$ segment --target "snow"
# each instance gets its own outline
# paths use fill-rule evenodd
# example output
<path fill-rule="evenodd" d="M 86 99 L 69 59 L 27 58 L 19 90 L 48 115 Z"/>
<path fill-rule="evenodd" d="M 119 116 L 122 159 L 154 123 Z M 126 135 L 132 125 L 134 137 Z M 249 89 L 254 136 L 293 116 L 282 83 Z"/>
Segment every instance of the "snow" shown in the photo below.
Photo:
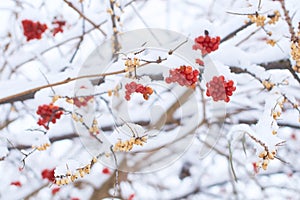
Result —
<path fill-rule="evenodd" d="M 120 198 L 109 197 L 105 199 L 128 199 L 131 194 L 135 195 L 134 199 L 178 199 L 199 187 L 200 193 L 191 195 L 186 199 L 297 199 L 299 194 L 297 186 L 299 179 L 299 112 L 289 101 L 280 106 L 285 95 L 293 104 L 299 103 L 299 84 L 287 70 L 265 70 L 260 64 L 283 59 L 290 59 L 290 41 L 288 27 L 282 16 L 276 25 L 266 25 L 265 30 L 253 24 L 220 45 L 218 50 L 203 58 L 199 52 L 190 49 L 194 38 L 208 30 L 210 35 L 224 37 L 245 24 L 248 13 L 272 14 L 277 8 L 284 15 L 279 2 L 268 0 L 262 0 L 259 9 L 257 0 L 232 1 L 224 0 L 214 1 L 170 0 L 137 1 L 124 8 L 124 13 L 117 9 L 115 14 L 120 15 L 123 26 L 116 25 L 121 33 L 120 40 L 123 45 L 117 62 L 111 63 L 112 50 L 110 37 L 112 33 L 110 15 L 106 12 L 110 1 L 83 1 L 84 14 L 96 24 L 109 20 L 101 28 L 108 34 L 106 38 L 97 28 L 86 34 L 73 61 L 70 60 L 75 51 L 82 33 L 82 17 L 61 0 L 46 1 L 40 0 L 34 2 L 27 0 L 17 1 L 7 0 L 0 3 L 1 38 L 0 81 L 0 99 L 31 89 L 82 75 L 105 73 L 124 69 L 125 58 L 136 58 L 154 61 L 160 56 L 168 59 L 160 64 L 153 63 L 137 69 L 138 75 L 146 75 L 134 81 L 154 88 L 155 91 L 146 102 L 140 94 L 133 94 L 130 102 L 124 100 L 124 85 L 133 80 L 120 74 L 106 77 L 105 82 L 98 85 L 91 84 L 90 79 L 83 79 L 37 91 L 32 99 L 11 104 L 1 105 L 0 128 L 0 167 L 2 180 L 0 184 L 0 199 L 24 199 L 34 191 L 39 190 L 29 199 L 90 199 L 94 191 L 99 190 L 114 174 L 114 168 L 129 173 L 125 175 L 120 172 Z M 79 108 L 67 102 L 65 98 L 58 99 L 54 104 L 64 108 L 67 112 L 44 134 L 43 127 L 37 125 L 38 116 L 36 112 L 38 105 L 51 103 L 54 94 L 65 97 L 86 96 L 112 90 L 119 85 L 118 96 L 98 95 L 84 107 Z M 164 78 L 168 76 L 168 70 L 182 65 L 189 65 L 203 71 L 200 87 L 193 90 L 173 84 L 167 84 L 162 80 L 151 80 L 151 77 Z M 54 196 L 50 193 L 54 185 L 41 178 L 41 170 L 55 168 L 55 175 L 64 175 L 90 163 L 93 157 L 101 154 L 90 173 L 72 184 L 60 187 L 60 191 Z M 234 81 L 237 88 L 229 103 L 215 102 L 205 95 L 206 83 L 215 75 L 222 75 Z M 40 40 L 27 41 L 23 36 L 21 22 L 24 18 L 47 23 L 49 29 Z M 138 137 L 147 136 L 147 142 L 142 146 L 134 146 L 131 152 L 112 154 L 110 147 L 120 140 L 128 140 L 134 136 Z M 276 149 L 278 158 L 271 161 L 266 171 L 261 170 L 255 175 L 252 164 L 258 161 L 258 154 L 265 148 L 256 141 L 263 142 L 271 152 Z M 285 0 L 286 6 L 292 17 L 292 23 L 297 31 L 300 15 L 298 11 L 300 7 L 298 0 Z M 95 140 L 84 125 L 71 119 L 71 113 L 83 114 L 82 120 L 89 128 L 96 119 L 100 132 L 96 137 L 105 143 Z M 136 31 L 134 37 L 127 37 L 126 31 L 149 27 L 173 30 L 172 34 L 159 34 L 158 41 L 146 30 Z M 67 24 L 62 32 L 53 37 L 50 29 L 54 26 L 50 23 L 56 18 L 66 20 Z M 25 167 L 21 172 L 19 168 L 24 164 L 19 161 L 36 146 L 40 146 L 47 143 L 51 144 L 46 151 L 35 151 L 25 159 Z M 228 140 L 232 146 L 233 166 L 239 182 L 233 182 L 229 159 Z M 180 102 L 172 117 L 165 115 L 166 111 L 172 110 L 178 99 L 191 91 L 193 93 Z M 258 79 L 268 80 L 276 85 L 271 90 L 267 91 Z M 231 67 L 238 67 L 256 75 L 231 73 Z M 167 52 L 185 40 L 187 36 L 191 39 L 171 55 Z M 202 58 L 206 67 L 199 67 L 194 62 L 195 58 Z M 191 163 L 183 179 L 179 178 L 186 163 Z M 270 38 L 278 42 L 274 47 L 267 44 L 265 40 Z M 85 20 L 85 31 L 89 31 L 94 26 Z M 102 174 L 103 167 L 108 167 L 112 174 Z M 21 188 L 10 184 L 14 181 L 21 181 Z M 79 1 L 71 1 L 74 6 L 81 10 Z M 241 142 L 246 131 L 245 152 Z M 272 117 L 273 112 L 281 112 L 277 120 Z M 130 1 L 120 0 L 119 3 L 123 6 Z M 272 36 L 268 37 L 265 31 L 272 31 Z M 167 41 L 159 47 L 159 41 Z M 162 29 L 153 29 L 156 34 Z M 135 54 L 144 47 L 145 51 Z M 117 166 L 113 157 L 117 157 Z M 277 131 L 276 136 L 271 133 Z M 112 194 L 113 188 L 108 192 Z"/>

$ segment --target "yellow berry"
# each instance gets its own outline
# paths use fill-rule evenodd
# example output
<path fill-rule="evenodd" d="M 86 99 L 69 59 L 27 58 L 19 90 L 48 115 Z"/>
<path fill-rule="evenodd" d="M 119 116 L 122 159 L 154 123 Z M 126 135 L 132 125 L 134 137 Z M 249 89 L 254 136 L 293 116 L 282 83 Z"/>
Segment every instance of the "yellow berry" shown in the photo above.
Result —
<path fill-rule="evenodd" d="M 264 151 L 259 154 L 259 158 L 263 158 L 267 156 L 267 151 Z"/>
<path fill-rule="evenodd" d="M 55 181 L 55 184 L 59 186 L 61 185 L 61 179 L 59 179 Z"/>
<path fill-rule="evenodd" d="M 74 100 L 71 98 L 67 98 L 66 101 L 67 102 L 71 104 L 74 104 Z"/>
<path fill-rule="evenodd" d="M 269 160 L 264 160 L 262 164 L 262 168 L 265 170 L 267 169 L 269 162 Z"/>
<path fill-rule="evenodd" d="M 52 102 L 53 103 L 55 103 L 60 97 L 61 96 L 55 95 L 54 97 L 53 95 Z"/>
<path fill-rule="evenodd" d="M 97 158 L 95 157 L 93 157 L 92 162 L 95 163 L 97 162 Z"/>
<path fill-rule="evenodd" d="M 268 154 L 268 158 L 272 160 L 274 159 L 274 155 L 270 152 Z"/>

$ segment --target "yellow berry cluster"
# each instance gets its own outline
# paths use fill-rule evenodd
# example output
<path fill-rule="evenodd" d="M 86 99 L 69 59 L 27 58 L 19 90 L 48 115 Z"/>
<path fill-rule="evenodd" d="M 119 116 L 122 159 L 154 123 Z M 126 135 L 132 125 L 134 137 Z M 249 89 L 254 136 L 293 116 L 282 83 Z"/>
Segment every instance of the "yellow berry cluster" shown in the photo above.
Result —
<path fill-rule="evenodd" d="M 271 81 L 265 80 L 263 80 L 262 83 L 265 88 L 269 91 L 275 86 L 275 84 L 270 82 Z"/>
<path fill-rule="evenodd" d="M 262 169 L 266 170 L 271 159 L 272 161 L 275 157 L 277 152 L 275 151 L 277 150 L 275 150 L 271 152 L 265 150 L 261 152 L 258 157 L 262 159 L 262 160 L 256 163 L 256 166 L 259 167 L 264 168 Z"/>
<path fill-rule="evenodd" d="M 50 148 L 50 144 L 48 143 L 44 143 L 46 144 L 43 144 L 39 146 L 32 146 L 32 148 L 34 148 L 38 150 L 38 151 L 42 151 L 46 150 L 49 146 Z"/>
<path fill-rule="evenodd" d="M 281 116 L 281 112 L 279 111 L 275 112 L 277 111 L 273 111 L 272 114 L 273 119 L 276 120 L 277 120 L 277 118 Z"/>
<path fill-rule="evenodd" d="M 90 173 L 91 167 L 93 164 L 97 162 L 97 158 L 95 157 L 94 157 L 91 162 L 91 163 L 81 168 L 76 169 L 75 173 L 70 173 L 72 172 L 68 170 L 68 171 L 65 175 L 57 176 L 55 178 L 55 184 L 59 186 L 64 185 L 66 185 L 70 183 L 70 182 L 74 182 L 76 180 L 80 177 L 84 177 L 85 175 Z"/>
<path fill-rule="evenodd" d="M 84 121 L 82 117 L 81 116 L 77 116 L 79 115 L 75 113 L 72 113 L 72 118 L 75 122 L 79 122 L 83 123 Z"/>
<path fill-rule="evenodd" d="M 119 3 L 114 0 L 110 0 L 112 7 L 107 9 L 107 13 L 111 15 L 119 24 L 119 26 L 123 26 L 122 25 L 120 21 L 120 16 L 119 16 L 115 13 L 114 8 L 118 8 L 122 13 L 124 12 L 122 8 L 121 7 L 120 3 Z M 113 28 L 114 33 L 118 33 L 118 31 L 115 25 Z"/>
<path fill-rule="evenodd" d="M 100 133 L 99 132 L 98 123 L 96 119 L 94 119 L 92 125 L 89 130 L 89 131 L 92 135 L 96 135 Z"/>
<path fill-rule="evenodd" d="M 132 58 L 134 59 L 128 58 L 127 58 L 125 62 L 125 68 L 126 66 L 125 71 L 128 72 L 132 72 L 134 71 L 136 67 L 140 66 L 140 60 L 137 58 Z"/>
<path fill-rule="evenodd" d="M 264 26 L 265 24 L 266 17 L 262 15 L 256 14 L 254 15 L 248 15 L 248 17 L 252 23 L 254 23 L 258 26 Z"/>
<path fill-rule="evenodd" d="M 108 92 L 108 96 L 112 96 L 113 95 L 118 97 L 119 95 L 120 85 L 118 85 L 112 90 L 108 90 L 107 94 Z"/>
<path fill-rule="evenodd" d="M 275 10 L 273 15 L 269 16 L 270 20 L 269 19 L 268 24 L 275 24 L 278 20 L 279 22 L 280 16 L 281 16 L 279 11 L 277 10 Z"/>
<path fill-rule="evenodd" d="M 296 61 L 296 65 L 294 67 L 293 65 L 293 70 L 299 73 L 300 73 L 300 41 L 299 39 L 296 41 L 292 41 L 291 46 L 291 53 L 292 59 Z"/>
<path fill-rule="evenodd" d="M 119 140 L 118 141 L 114 146 L 113 149 L 115 151 L 120 151 L 127 152 L 131 150 L 132 150 L 133 146 L 133 145 L 137 145 L 142 146 L 147 142 L 147 137 L 145 136 L 141 137 L 136 137 L 136 138 L 134 137 L 130 138 L 130 140 L 123 141 Z"/>

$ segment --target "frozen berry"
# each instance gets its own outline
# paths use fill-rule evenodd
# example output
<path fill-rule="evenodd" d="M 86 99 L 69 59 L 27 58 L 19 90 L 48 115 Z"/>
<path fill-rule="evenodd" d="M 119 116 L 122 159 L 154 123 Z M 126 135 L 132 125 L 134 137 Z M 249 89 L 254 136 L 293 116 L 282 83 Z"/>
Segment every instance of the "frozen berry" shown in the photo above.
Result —
<path fill-rule="evenodd" d="M 222 100 L 226 102 L 229 102 L 230 100 L 229 96 L 232 96 L 233 93 L 236 89 L 235 85 L 234 87 L 234 83 L 232 80 L 226 81 L 224 77 L 225 76 L 214 76 L 211 81 L 210 81 L 206 84 L 207 88 L 206 95 L 212 97 L 214 101 L 220 101 Z"/>

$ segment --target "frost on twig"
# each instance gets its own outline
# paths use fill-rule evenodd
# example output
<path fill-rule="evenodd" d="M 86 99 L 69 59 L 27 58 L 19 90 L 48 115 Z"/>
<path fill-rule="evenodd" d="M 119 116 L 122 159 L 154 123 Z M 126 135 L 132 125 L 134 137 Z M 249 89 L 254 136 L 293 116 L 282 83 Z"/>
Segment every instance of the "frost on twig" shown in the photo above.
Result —
<path fill-rule="evenodd" d="M 120 127 L 119 126 L 113 134 L 117 139 L 117 140 L 114 144 L 113 150 L 116 151 L 126 151 L 124 152 L 130 151 L 132 150 L 134 146 L 143 146 L 147 141 L 148 136 L 146 135 L 145 134 L 145 130 L 139 125 L 131 123 L 126 123 L 125 121 L 125 124 Z"/>
<path fill-rule="evenodd" d="M 256 150 L 257 155 L 260 159 L 256 164 L 257 167 L 260 167 L 266 170 L 268 166 L 270 160 L 273 160 L 276 156 L 278 146 L 285 142 L 277 136 L 278 125 L 277 122 L 278 117 L 280 117 L 284 100 L 283 96 L 279 94 L 274 94 L 267 98 L 266 100 L 264 112 L 255 126 L 251 127 L 246 124 L 240 124 L 232 127 L 227 137 L 228 140 L 231 145 L 234 144 L 243 139 L 243 137 L 248 136 L 248 137 L 254 146 Z"/>

